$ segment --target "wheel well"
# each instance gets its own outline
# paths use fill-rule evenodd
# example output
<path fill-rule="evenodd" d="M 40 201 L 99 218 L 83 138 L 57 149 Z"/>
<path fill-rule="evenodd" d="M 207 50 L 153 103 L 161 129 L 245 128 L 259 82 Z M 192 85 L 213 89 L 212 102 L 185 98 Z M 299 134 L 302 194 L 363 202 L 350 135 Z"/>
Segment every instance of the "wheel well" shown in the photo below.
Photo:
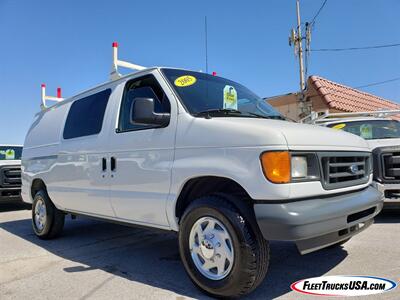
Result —
<path fill-rule="evenodd" d="M 179 220 L 190 203 L 197 198 L 217 193 L 223 193 L 227 194 L 232 195 L 242 200 L 241 203 L 232 203 L 239 208 L 245 204 L 252 207 L 252 203 L 251 198 L 243 187 L 232 179 L 222 177 L 210 176 L 205 176 L 191 179 L 187 182 L 185 184 L 179 195 L 175 208 L 175 215 Z"/>
<path fill-rule="evenodd" d="M 36 193 L 40 190 L 47 190 L 45 183 L 40 179 L 34 179 L 31 186 L 31 192 L 32 200 L 35 197 Z"/>

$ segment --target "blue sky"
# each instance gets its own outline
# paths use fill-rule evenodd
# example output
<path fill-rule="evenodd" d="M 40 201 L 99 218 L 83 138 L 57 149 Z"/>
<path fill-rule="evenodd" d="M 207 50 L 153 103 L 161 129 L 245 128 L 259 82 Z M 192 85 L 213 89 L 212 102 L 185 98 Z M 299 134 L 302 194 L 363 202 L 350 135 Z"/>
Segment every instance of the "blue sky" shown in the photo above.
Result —
<path fill-rule="evenodd" d="M 24 137 L 34 115 L 39 109 L 40 97 L 40 84 L 45 81 L 49 92 L 54 94 L 57 86 L 62 86 L 64 96 L 69 96 L 108 80 L 111 61 L 111 44 L 114 40 L 120 43 L 120 58 L 147 66 L 157 65 L 179 67 L 205 71 L 204 30 L 204 15 L 208 17 L 208 45 L 209 71 L 216 71 L 219 75 L 242 83 L 263 97 L 292 92 L 298 89 L 298 62 L 288 44 L 289 30 L 296 25 L 295 10 L 295 0 L 243 1 L 94 1 L 24 1 L 0 0 L 0 36 L 2 41 L 0 49 L 0 99 L 2 107 L 0 111 L 0 143 L 23 143 Z M 400 43 L 400 28 L 398 14 L 400 10 L 400 0 L 329 0 L 317 19 L 312 38 L 312 48 L 336 48 Z M 322 53 L 312 52 L 308 74 L 316 74 L 347 85 L 356 86 L 400 77 L 400 47 L 362 51 Z M 387 84 L 366 88 L 364 90 L 400 103 L 400 80 Z M 301 0 L 302 21 L 310 21 L 324 0 Z"/>

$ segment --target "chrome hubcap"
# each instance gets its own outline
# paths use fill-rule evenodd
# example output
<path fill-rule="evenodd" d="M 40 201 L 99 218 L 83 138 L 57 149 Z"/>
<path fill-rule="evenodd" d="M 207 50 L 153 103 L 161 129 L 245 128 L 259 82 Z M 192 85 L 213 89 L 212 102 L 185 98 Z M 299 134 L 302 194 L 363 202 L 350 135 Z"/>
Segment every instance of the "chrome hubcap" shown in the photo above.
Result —
<path fill-rule="evenodd" d="M 41 199 L 39 199 L 36 203 L 34 213 L 35 211 L 34 220 L 36 228 L 40 231 L 42 231 L 45 226 L 47 217 L 46 214 L 46 207 L 44 201 Z"/>
<path fill-rule="evenodd" d="M 213 217 L 203 217 L 195 222 L 191 229 L 189 239 L 189 246 L 193 262 L 200 273 L 209 279 L 216 280 L 220 280 L 226 277 L 232 269 L 234 260 L 234 251 L 231 236 L 223 224 Z"/>

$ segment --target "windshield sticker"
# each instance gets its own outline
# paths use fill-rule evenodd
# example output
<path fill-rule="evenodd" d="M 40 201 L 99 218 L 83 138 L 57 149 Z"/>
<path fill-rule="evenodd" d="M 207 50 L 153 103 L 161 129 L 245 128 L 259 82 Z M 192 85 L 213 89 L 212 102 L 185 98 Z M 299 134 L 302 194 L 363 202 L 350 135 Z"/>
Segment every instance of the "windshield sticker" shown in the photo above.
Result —
<path fill-rule="evenodd" d="M 342 123 L 343 124 L 338 124 L 332 127 L 334 129 L 335 129 L 339 130 L 344 128 L 345 126 L 346 128 L 346 124 Z"/>
<path fill-rule="evenodd" d="M 174 82 L 175 86 L 182 87 L 186 87 L 192 85 L 196 82 L 196 78 L 193 76 L 188 75 L 184 75 L 177 78 Z"/>
<path fill-rule="evenodd" d="M 5 156 L 5 159 L 8 160 L 14 160 L 15 158 L 15 151 L 12 149 L 8 149 L 6 150 L 0 151 L 0 154 Z"/>
<path fill-rule="evenodd" d="M 360 126 L 360 136 L 366 139 L 372 139 L 372 125 L 370 124 L 364 124 Z"/>
<path fill-rule="evenodd" d="M 237 92 L 236 91 L 234 87 L 229 85 L 227 85 L 224 87 L 223 94 L 223 108 L 226 109 L 233 109 L 237 110 L 238 108 Z"/>

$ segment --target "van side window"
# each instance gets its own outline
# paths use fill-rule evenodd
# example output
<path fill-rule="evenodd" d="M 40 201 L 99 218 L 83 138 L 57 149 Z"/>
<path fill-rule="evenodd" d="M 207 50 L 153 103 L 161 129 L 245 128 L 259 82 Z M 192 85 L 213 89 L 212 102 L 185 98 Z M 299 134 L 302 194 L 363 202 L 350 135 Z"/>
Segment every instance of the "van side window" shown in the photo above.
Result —
<path fill-rule="evenodd" d="M 120 110 L 119 121 L 117 132 L 123 132 L 142 129 L 153 128 L 152 126 L 140 124 L 134 124 L 130 123 L 130 119 L 131 111 L 132 104 L 135 98 L 154 98 L 155 112 L 160 113 L 170 113 L 170 103 L 166 95 L 161 87 L 153 75 L 146 75 L 146 76 L 136 79 L 127 82 L 123 95 L 121 106 Z"/>
<path fill-rule="evenodd" d="M 72 104 L 68 114 L 64 129 L 63 135 L 64 139 L 69 139 L 97 134 L 101 131 L 104 116 L 109 97 L 111 93 L 111 89 L 108 89 L 75 101 Z"/>

